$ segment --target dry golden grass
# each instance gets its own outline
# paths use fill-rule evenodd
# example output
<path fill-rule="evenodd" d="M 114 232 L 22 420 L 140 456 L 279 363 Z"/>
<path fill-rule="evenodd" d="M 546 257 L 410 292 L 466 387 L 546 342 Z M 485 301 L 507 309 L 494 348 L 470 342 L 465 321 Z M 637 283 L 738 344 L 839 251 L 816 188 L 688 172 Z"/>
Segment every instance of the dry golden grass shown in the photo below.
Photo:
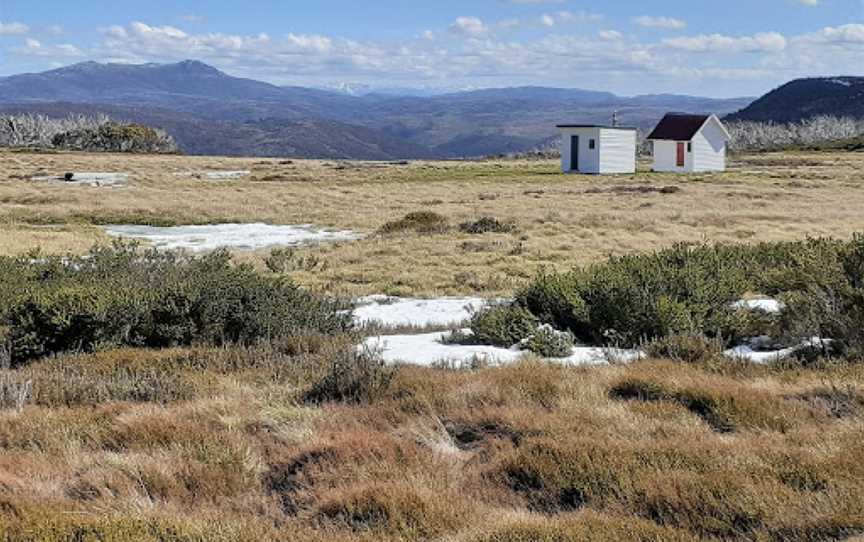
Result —
<path fill-rule="evenodd" d="M 312 263 L 293 274 L 303 284 L 352 295 L 374 293 L 429 295 L 476 293 L 485 296 L 507 294 L 544 267 L 560 269 L 597 260 L 607 255 L 665 247 L 676 241 L 722 241 L 787 240 L 826 235 L 845 237 L 864 228 L 864 153 L 778 153 L 733 158 L 729 172 L 721 174 L 669 175 L 641 171 L 636 175 L 608 177 L 563 176 L 553 161 L 412 162 L 408 165 L 322 161 L 292 161 L 200 157 L 1 153 L 0 161 L 0 254 L 19 254 L 41 245 L 47 252 L 83 251 L 94 241 L 107 239 L 94 224 L 115 223 L 176 224 L 259 221 L 277 224 L 311 223 L 328 227 L 357 230 L 370 236 L 363 241 L 305 248 L 298 251 Z M 373 235 L 387 222 L 419 210 L 432 210 L 455 224 L 488 215 L 519 225 L 520 233 L 475 236 L 454 232 L 438 234 Z M 61 174 L 67 171 L 129 172 L 133 179 L 122 188 L 77 187 L 28 181 L 35 174 Z M 175 172 L 242 169 L 254 172 L 249 179 L 218 182 L 177 177 Z M 240 256 L 259 263 L 266 251 Z"/>
<path fill-rule="evenodd" d="M 212 350 L 124 351 L 42 361 L 26 369 L 33 380 L 46 379 L 86 364 L 96 390 L 130 366 L 162 371 L 174 365 L 178 376 L 188 376 L 191 390 L 182 397 L 133 401 L 101 392 L 71 408 L 62 397 L 0 414 L 0 528 L 5 540 L 258 540 L 438 540 L 467 541 L 650 540 L 843 540 L 864 533 L 864 368 L 852 366 L 804 370 L 738 366 L 724 369 L 647 360 L 632 366 L 568 369 L 533 361 L 510 367 L 457 372 L 405 367 L 385 396 L 370 404 L 305 406 L 301 399 L 311 380 L 274 378 L 267 382 L 248 374 L 247 367 L 264 365 L 260 353 Z M 715 401 L 705 402 L 736 421 L 721 428 L 679 397 L 686 389 Z M 620 386 L 628 382 L 669 391 L 665 396 L 622 397 Z"/>

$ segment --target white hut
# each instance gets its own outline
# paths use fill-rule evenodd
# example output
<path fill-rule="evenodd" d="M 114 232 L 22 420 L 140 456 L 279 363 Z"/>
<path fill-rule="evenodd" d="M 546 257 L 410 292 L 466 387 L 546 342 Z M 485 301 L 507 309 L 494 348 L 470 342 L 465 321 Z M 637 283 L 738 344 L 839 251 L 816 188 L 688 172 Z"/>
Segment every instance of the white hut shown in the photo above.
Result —
<path fill-rule="evenodd" d="M 653 143 L 654 171 L 663 172 L 693 172 L 724 171 L 726 167 L 726 149 L 731 136 L 717 116 L 711 115 L 667 114 L 647 138 Z"/>
<path fill-rule="evenodd" d="M 627 173 L 636 173 L 636 146 L 637 138 L 635 129 L 611 126 L 566 124 L 557 126 L 562 132 L 562 146 L 561 150 L 562 172 L 569 173 L 604 174 Z"/>

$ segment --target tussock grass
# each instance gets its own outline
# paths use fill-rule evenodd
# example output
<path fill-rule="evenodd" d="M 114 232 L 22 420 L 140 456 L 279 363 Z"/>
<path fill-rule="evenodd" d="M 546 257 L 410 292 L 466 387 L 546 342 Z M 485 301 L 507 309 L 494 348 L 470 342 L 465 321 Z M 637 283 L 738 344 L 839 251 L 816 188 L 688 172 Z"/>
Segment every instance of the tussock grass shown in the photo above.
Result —
<path fill-rule="evenodd" d="M 306 338 L 266 354 L 259 348 L 190 348 L 161 351 L 124 350 L 46 360 L 6 372 L 39 375 L 42 370 L 68 374 L 89 364 L 96 391 L 101 378 L 118 370 L 175 372 L 191 384 L 180 398 L 136 397 L 95 391 L 86 401 L 46 400 L 0 412 L 0 499 L 4 503 L 1 524 L 9 540 L 68 539 L 81 532 L 103 540 L 379 540 L 699 540 L 710 539 L 807 540 L 840 539 L 864 532 L 864 449 L 860 436 L 864 423 L 857 404 L 864 389 L 864 368 L 857 366 L 718 369 L 712 364 L 646 361 L 629 366 L 573 369 L 531 360 L 513 366 L 459 371 L 400 367 L 385 390 L 360 398 L 337 396 L 303 406 L 303 397 L 328 370 L 329 350 Z"/>

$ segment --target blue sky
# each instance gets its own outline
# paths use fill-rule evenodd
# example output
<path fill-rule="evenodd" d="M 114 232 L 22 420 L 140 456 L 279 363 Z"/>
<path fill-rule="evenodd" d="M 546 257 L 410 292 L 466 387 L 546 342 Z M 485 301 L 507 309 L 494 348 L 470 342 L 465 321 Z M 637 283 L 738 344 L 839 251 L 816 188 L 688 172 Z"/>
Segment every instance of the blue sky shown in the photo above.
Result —
<path fill-rule="evenodd" d="M 199 59 L 233 74 L 284 84 L 323 86 L 350 84 L 384 87 L 467 88 L 536 85 L 588 88 L 627 94 L 672 92 L 720 96 L 757 95 L 793 77 L 816 75 L 864 75 L 864 0 L 675 0 L 590 2 L 578 0 L 390 0 L 242 1 L 156 0 L 107 3 L 88 0 L 0 0 L 0 75 L 49 69 L 87 60 L 135 63 Z"/>

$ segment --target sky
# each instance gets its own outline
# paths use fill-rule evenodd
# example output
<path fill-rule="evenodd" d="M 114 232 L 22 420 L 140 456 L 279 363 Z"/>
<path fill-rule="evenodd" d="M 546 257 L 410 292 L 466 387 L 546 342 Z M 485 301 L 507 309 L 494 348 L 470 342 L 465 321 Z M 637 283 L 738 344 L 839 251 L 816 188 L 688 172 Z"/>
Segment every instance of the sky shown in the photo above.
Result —
<path fill-rule="evenodd" d="M 519 0 L 249 0 L 243 1 L 157 0 L 108 2 L 87 0 L 0 0 L 0 75 L 42 71 L 85 61 L 134 63 L 200 60 L 232 74 L 284 85 L 327 87 L 346 85 L 378 88 L 461 89 L 534 85 L 603 90 L 625 95 L 676 93 L 717 97 L 756 96 L 794 78 L 805 76 L 864 75 L 864 0 L 657 0 L 647 1 Z"/>

